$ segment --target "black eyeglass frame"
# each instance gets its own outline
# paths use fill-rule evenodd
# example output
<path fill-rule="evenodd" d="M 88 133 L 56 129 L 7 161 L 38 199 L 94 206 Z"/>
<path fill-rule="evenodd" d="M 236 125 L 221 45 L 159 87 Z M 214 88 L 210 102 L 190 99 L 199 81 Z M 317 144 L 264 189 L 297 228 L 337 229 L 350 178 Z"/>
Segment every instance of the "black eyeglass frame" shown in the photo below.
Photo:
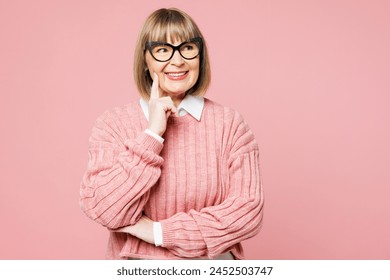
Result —
<path fill-rule="evenodd" d="M 177 50 L 182 57 L 187 60 L 191 60 L 194 59 L 202 53 L 203 49 L 203 41 L 201 37 L 196 37 L 184 42 L 177 46 L 174 46 L 166 42 L 152 41 L 146 43 L 146 48 L 154 59 L 157 61 L 162 62 L 166 62 L 170 60 L 173 56 L 176 51 Z M 171 55 L 168 59 L 164 60 L 160 60 L 154 57 L 153 53 L 152 52 L 152 48 L 157 45 L 170 46 L 173 50 L 173 51 Z M 180 50 L 181 47 L 190 42 L 195 42 L 199 43 L 199 53 L 195 56 L 191 58 L 187 58 L 183 56 Z"/>

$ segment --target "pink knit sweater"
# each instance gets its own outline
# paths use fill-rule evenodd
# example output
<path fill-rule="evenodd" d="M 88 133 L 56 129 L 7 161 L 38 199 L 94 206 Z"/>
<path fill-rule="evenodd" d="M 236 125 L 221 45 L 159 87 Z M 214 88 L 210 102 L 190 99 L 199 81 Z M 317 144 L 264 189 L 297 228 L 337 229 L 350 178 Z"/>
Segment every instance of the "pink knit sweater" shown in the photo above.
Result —
<path fill-rule="evenodd" d="M 92 219 L 106 227 L 113 229 L 136 223 L 143 213 L 153 220 L 161 222 L 163 234 L 163 245 L 158 247 L 125 233 L 110 233 L 107 259 L 139 258 L 153 259 L 212 258 L 231 250 L 236 259 L 243 259 L 243 251 L 240 242 L 253 236 L 259 232 L 262 220 L 263 208 L 263 197 L 259 169 L 259 150 L 253 134 L 237 112 L 206 99 L 201 121 L 197 121 L 190 115 L 169 118 L 163 144 L 144 132 L 149 124 L 137 102 L 108 111 L 97 119 L 90 138 L 88 167 L 81 184 L 81 208 Z"/>

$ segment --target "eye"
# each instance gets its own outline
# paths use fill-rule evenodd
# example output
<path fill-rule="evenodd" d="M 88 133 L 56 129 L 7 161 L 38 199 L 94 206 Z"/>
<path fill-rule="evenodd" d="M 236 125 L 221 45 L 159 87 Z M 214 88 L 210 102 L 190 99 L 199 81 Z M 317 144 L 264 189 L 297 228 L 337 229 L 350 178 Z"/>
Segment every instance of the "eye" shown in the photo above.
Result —
<path fill-rule="evenodd" d="M 188 51 L 190 51 L 194 49 L 194 45 L 189 43 L 190 44 L 186 44 L 183 46 L 183 50 Z"/>
<path fill-rule="evenodd" d="M 153 52 L 156 53 L 165 53 L 169 51 L 166 47 L 161 46 L 157 46 L 153 48 Z"/>

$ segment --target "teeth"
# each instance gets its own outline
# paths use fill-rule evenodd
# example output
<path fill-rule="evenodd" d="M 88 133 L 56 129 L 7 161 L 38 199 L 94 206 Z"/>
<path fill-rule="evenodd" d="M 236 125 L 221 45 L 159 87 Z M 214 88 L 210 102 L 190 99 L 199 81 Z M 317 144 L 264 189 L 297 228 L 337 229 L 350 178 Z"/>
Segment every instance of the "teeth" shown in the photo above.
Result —
<path fill-rule="evenodd" d="M 187 72 L 182 72 L 178 73 L 167 73 L 167 75 L 177 77 L 182 76 Z"/>

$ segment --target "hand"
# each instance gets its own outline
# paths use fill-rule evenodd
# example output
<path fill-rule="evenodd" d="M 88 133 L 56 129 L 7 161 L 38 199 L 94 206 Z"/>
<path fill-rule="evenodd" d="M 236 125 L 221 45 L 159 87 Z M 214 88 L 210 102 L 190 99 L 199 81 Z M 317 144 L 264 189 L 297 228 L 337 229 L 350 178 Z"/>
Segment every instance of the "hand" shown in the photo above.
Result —
<path fill-rule="evenodd" d="M 149 104 L 149 129 L 158 135 L 162 136 L 166 130 L 168 117 L 172 114 L 176 114 L 177 110 L 174 104 L 172 99 L 168 96 L 164 97 L 160 97 L 158 76 L 155 72 L 153 75 L 153 80 L 150 97 Z"/>
<path fill-rule="evenodd" d="M 147 217 L 146 216 L 142 216 L 139 221 L 135 224 L 130 226 L 123 227 L 118 229 L 112 230 L 114 232 L 118 232 L 127 233 L 132 235 L 142 240 L 151 244 L 155 244 L 154 239 L 153 225 L 153 221 Z"/>

